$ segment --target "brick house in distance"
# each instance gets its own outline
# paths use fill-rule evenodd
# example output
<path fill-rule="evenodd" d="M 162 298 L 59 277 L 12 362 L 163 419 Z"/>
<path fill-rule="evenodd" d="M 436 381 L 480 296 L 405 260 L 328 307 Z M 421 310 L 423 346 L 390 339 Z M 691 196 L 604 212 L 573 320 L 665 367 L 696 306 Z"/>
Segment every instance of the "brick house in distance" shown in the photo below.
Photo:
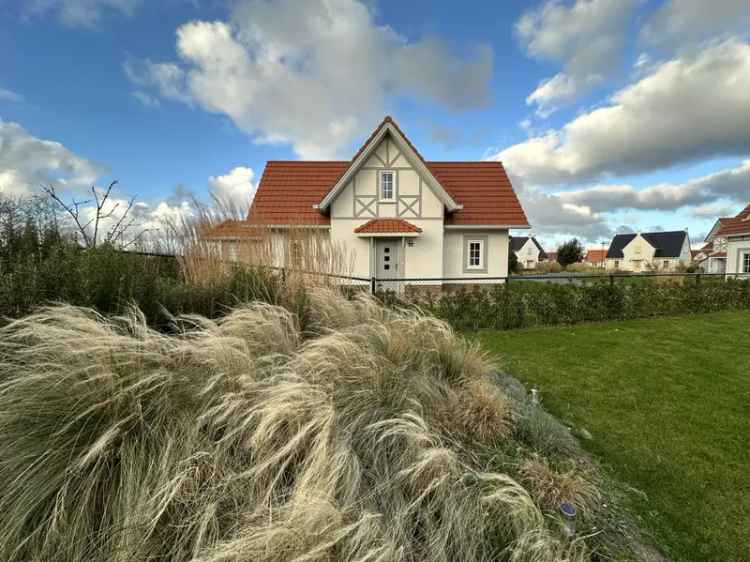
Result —
<path fill-rule="evenodd" d="M 498 282 L 508 274 L 509 229 L 529 229 L 530 225 L 501 163 L 476 161 L 462 162 L 438 162 L 425 160 L 391 117 L 385 117 L 350 161 L 268 161 L 246 220 L 223 223 L 206 234 L 204 238 L 217 242 L 230 257 L 232 245 L 252 236 L 254 227 L 263 227 L 271 232 L 275 244 L 281 248 L 274 256 L 288 255 L 289 229 L 296 227 L 319 229 L 335 243 L 345 248 L 352 256 L 352 275 L 365 278 L 397 279 L 410 278 L 445 278 L 429 284 Z"/>

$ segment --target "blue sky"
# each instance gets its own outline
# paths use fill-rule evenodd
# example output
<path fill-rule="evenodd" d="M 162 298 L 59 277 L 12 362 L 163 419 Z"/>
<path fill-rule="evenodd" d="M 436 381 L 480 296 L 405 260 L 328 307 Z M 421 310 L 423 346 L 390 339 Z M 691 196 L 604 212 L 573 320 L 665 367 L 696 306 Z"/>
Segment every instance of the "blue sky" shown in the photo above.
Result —
<path fill-rule="evenodd" d="M 558 0 L 534 2 L 473 2 L 467 7 L 431 1 L 267 0 L 2 0 L 0 10 L 0 192 L 29 193 L 50 182 L 75 194 L 89 184 L 119 179 L 122 196 L 138 194 L 148 217 L 180 208 L 188 192 L 207 200 L 209 193 L 245 202 L 269 159 L 348 158 L 386 112 L 392 114 L 428 160 L 502 159 L 539 236 L 550 243 L 574 235 L 593 243 L 621 230 L 689 229 L 694 239 L 704 235 L 718 215 L 734 213 L 750 201 L 750 16 L 747 0 L 722 0 L 706 15 L 703 0 Z"/>

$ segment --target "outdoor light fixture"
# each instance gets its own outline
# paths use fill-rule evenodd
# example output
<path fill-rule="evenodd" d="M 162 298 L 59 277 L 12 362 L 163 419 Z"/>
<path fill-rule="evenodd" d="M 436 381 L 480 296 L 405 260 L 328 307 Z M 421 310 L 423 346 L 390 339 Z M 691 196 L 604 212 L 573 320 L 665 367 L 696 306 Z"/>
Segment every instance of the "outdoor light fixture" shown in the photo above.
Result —
<path fill-rule="evenodd" d="M 575 507 L 572 503 L 565 501 L 560 504 L 560 510 L 563 515 L 564 519 L 564 528 L 565 532 L 569 537 L 573 537 L 576 532 L 575 526 L 574 519 L 576 515 L 577 511 Z"/>

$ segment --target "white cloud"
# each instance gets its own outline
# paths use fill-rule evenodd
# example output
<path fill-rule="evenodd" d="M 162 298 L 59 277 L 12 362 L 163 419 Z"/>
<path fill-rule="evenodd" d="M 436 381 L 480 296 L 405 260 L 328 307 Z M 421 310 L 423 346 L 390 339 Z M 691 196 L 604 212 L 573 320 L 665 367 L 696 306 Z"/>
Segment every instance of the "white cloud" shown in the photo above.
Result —
<path fill-rule="evenodd" d="M 555 111 L 560 104 L 573 100 L 583 91 L 599 83 L 616 68 L 619 54 L 628 31 L 627 24 L 631 11 L 641 0 L 577 0 L 570 6 L 558 0 L 549 0 L 540 7 L 525 13 L 516 24 L 516 31 L 529 56 L 543 60 L 551 60 L 563 64 L 563 71 L 541 82 L 538 88 L 528 96 L 526 102 L 530 105 L 536 104 L 538 114 L 544 118 Z"/>
<path fill-rule="evenodd" d="M 595 241 L 613 234 L 604 215 L 593 211 L 589 208 L 573 204 L 562 200 L 558 194 L 546 193 L 539 189 L 525 185 L 522 178 L 509 174 L 514 189 L 517 194 L 533 228 L 533 235 L 550 236 L 557 238 L 575 236 L 586 240 Z M 527 231 L 519 235 L 529 235 Z"/>
<path fill-rule="evenodd" d="M 629 209 L 648 211 L 674 211 L 686 207 L 694 207 L 691 212 L 697 216 L 709 216 L 712 211 L 716 217 L 719 213 L 717 208 L 726 208 L 730 200 L 742 205 L 750 200 L 750 159 L 734 168 L 723 170 L 678 184 L 663 183 L 638 189 L 630 185 L 601 185 L 579 190 L 556 193 L 561 202 L 590 210 L 593 213 L 608 213 Z"/>
<path fill-rule="evenodd" d="M 140 86 L 151 85 L 164 97 L 192 102 L 207 110 L 229 116 L 237 126 L 264 143 L 291 143 L 298 156 L 311 159 L 338 156 L 359 136 L 367 131 L 381 118 L 393 96 L 412 96 L 430 99 L 453 109 L 481 106 L 489 100 L 489 82 L 492 70 L 492 54 L 488 47 L 477 47 L 462 55 L 456 54 L 437 38 L 410 41 L 388 26 L 378 24 L 365 3 L 357 0 L 280 0 L 274 3 L 258 0 L 241 0 L 235 3 L 230 22 L 192 21 L 177 29 L 177 48 L 181 64 L 144 62 L 139 69 L 133 61 L 126 68 L 129 77 Z"/>
<path fill-rule="evenodd" d="M 503 161 L 507 168 L 531 184 L 551 184 L 587 181 L 609 174 L 630 174 L 650 171 L 676 164 L 723 155 L 742 155 L 750 152 L 750 129 L 747 125 L 750 105 L 750 45 L 737 40 L 728 40 L 708 47 L 698 54 L 681 56 L 658 66 L 648 75 L 626 88 L 614 94 L 609 105 L 584 113 L 565 125 L 561 130 L 552 130 L 494 154 L 489 158 Z"/>
<path fill-rule="evenodd" d="M 192 99 L 187 90 L 185 71 L 174 63 L 156 63 L 148 59 L 142 60 L 128 59 L 123 66 L 126 75 L 132 83 L 145 88 L 154 88 L 162 97 L 191 104 Z M 137 90 L 132 94 L 137 97 L 146 96 L 157 101 L 154 97 L 142 90 Z"/>
<path fill-rule="evenodd" d="M 599 185 L 584 189 L 549 193 L 538 188 L 525 186 L 522 179 L 514 177 L 513 184 L 536 232 L 547 235 L 559 235 L 578 236 L 591 242 L 610 236 L 613 232 L 611 225 L 613 217 L 618 216 L 633 224 L 638 222 L 637 215 L 622 217 L 620 212 L 632 210 L 639 213 L 652 211 L 671 212 L 686 208 L 691 216 L 701 219 L 712 219 L 736 214 L 737 206 L 742 207 L 750 201 L 750 159 L 733 168 L 723 170 L 678 184 L 659 184 L 638 189 L 630 185 Z M 618 232 L 625 227 L 620 226 Z"/>
<path fill-rule="evenodd" d="M 750 3 L 746 0 L 723 0 L 709 3 L 705 0 L 667 0 L 660 9 L 656 11 L 643 27 L 641 34 L 644 39 L 651 44 L 671 46 L 680 46 L 686 42 L 694 42 L 728 33 L 747 32 L 750 25 Z"/>
<path fill-rule="evenodd" d="M 717 203 L 715 204 L 702 205 L 692 209 L 692 215 L 697 218 L 704 219 L 712 219 L 714 220 L 720 217 L 734 216 L 737 212 L 737 209 L 735 205 Z"/>
<path fill-rule="evenodd" d="M 159 99 L 147 93 L 140 90 L 137 90 L 131 93 L 135 99 L 145 107 L 151 108 L 160 106 L 160 102 Z"/>
<path fill-rule="evenodd" d="M 0 120 L 0 193 L 11 193 L 22 194 L 38 189 L 40 185 L 53 184 L 70 188 L 78 188 L 92 185 L 104 172 L 102 167 L 74 153 L 58 142 L 38 138 L 31 135 L 19 124 Z"/>
<path fill-rule="evenodd" d="M 7 89 L 0 87 L 0 101 L 6 101 L 16 103 L 22 102 L 24 98 L 19 94 Z"/>
<path fill-rule="evenodd" d="M 39 16 L 52 13 L 63 23 L 70 26 L 79 26 L 92 27 L 96 25 L 106 12 L 120 12 L 130 17 L 141 0 L 25 0 L 24 9 L 28 15 Z"/>
<path fill-rule="evenodd" d="M 254 177 L 254 173 L 251 168 L 239 166 L 232 169 L 227 175 L 217 176 L 210 176 L 209 183 L 210 194 L 216 203 L 221 207 L 228 210 L 235 210 L 246 213 L 249 208 L 250 203 L 256 187 L 253 181 Z"/>

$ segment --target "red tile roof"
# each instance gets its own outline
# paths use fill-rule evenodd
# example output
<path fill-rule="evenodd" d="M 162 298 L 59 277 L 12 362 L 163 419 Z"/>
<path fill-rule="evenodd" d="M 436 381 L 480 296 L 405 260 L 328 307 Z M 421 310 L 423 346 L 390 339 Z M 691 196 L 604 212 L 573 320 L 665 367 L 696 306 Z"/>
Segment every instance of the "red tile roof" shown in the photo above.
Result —
<path fill-rule="evenodd" d="M 721 226 L 714 236 L 723 237 L 735 235 L 750 234 L 750 204 L 737 215 L 731 218 L 723 218 L 719 219 Z"/>
<path fill-rule="evenodd" d="M 528 221 L 503 167 L 500 162 L 426 162 L 391 117 L 387 116 L 374 131 L 350 161 L 269 161 L 265 168 L 245 224 L 326 226 L 330 224 L 330 218 L 315 208 L 387 122 L 395 127 L 433 175 L 456 203 L 462 205 L 462 209 L 446 214 L 445 225 L 457 225 L 528 226 Z"/>
<path fill-rule="evenodd" d="M 266 165 L 248 215 L 248 221 L 266 224 L 285 224 L 329 225 L 329 218 L 314 208 L 351 164 L 346 161 L 269 161 Z"/>
<path fill-rule="evenodd" d="M 270 161 L 266 166 L 248 216 L 248 221 L 269 224 L 305 224 L 326 225 L 330 223 L 329 217 L 314 209 L 313 205 L 318 204 L 350 165 L 348 161 L 313 162 L 307 161 Z M 426 166 L 456 202 L 463 205 L 462 209 L 447 215 L 445 223 L 449 225 L 499 225 L 528 226 L 528 221 L 503 167 L 500 162 L 426 162 Z"/>
<path fill-rule="evenodd" d="M 373 219 L 362 225 L 354 230 L 355 233 L 405 233 L 421 233 L 422 229 L 402 219 L 382 218 L 377 219 Z"/>
<path fill-rule="evenodd" d="M 590 263 L 600 263 L 605 261 L 608 249 L 589 249 L 583 261 Z"/>

